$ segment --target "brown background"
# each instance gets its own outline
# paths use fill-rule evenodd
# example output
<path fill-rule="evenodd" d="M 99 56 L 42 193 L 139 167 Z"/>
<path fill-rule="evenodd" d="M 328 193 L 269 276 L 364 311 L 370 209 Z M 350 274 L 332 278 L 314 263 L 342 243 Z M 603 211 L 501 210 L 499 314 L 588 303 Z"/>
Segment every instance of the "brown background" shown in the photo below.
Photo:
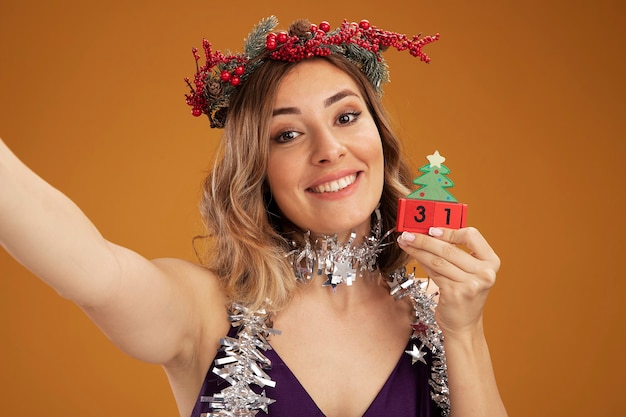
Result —
<path fill-rule="evenodd" d="M 193 259 L 190 240 L 200 229 L 196 207 L 200 182 L 214 151 L 219 132 L 210 131 L 205 120 L 192 118 L 183 100 L 183 77 L 194 72 L 190 48 L 206 36 L 217 48 L 239 50 L 248 31 L 261 17 L 275 13 L 284 25 L 301 16 L 338 25 L 344 17 L 354 21 L 366 18 L 381 28 L 407 33 L 442 33 L 442 40 L 428 49 L 434 62 L 423 66 L 405 54 L 387 53 L 392 75 L 385 99 L 417 169 L 436 148 L 447 158 L 458 199 L 470 205 L 469 221 L 486 235 L 504 262 L 486 310 L 486 327 L 501 391 L 511 416 L 613 416 L 623 414 L 625 377 L 625 244 L 624 141 L 625 7 L 621 1 L 471 1 L 401 2 L 273 1 L 269 2 L 63 1 L 58 2 L 2 0 L 0 9 L 0 135 L 26 163 L 77 202 L 108 238 L 150 257 L 173 256 Z M 160 367 L 140 363 L 119 353 L 80 312 L 0 251 L 0 414 L 10 416 L 175 416 L 177 411 Z"/>

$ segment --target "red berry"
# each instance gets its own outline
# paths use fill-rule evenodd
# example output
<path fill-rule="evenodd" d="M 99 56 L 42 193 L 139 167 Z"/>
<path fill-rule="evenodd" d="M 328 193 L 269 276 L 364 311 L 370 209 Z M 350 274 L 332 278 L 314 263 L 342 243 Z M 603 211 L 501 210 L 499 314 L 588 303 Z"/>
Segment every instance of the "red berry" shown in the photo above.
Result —
<path fill-rule="evenodd" d="M 285 32 L 281 32 L 276 36 L 276 40 L 279 42 L 277 43 L 285 43 L 288 39 L 288 34 Z"/>
<path fill-rule="evenodd" d="M 317 32 L 318 28 L 318 26 L 314 24 L 311 24 L 310 30 L 312 34 L 313 33 Z"/>
<path fill-rule="evenodd" d="M 359 27 L 364 30 L 366 30 L 370 28 L 370 24 L 368 20 L 361 20 L 359 24 Z"/>
<path fill-rule="evenodd" d="M 240 77 L 235 75 L 230 80 L 230 84 L 236 87 L 237 86 L 240 84 Z"/>
<path fill-rule="evenodd" d="M 324 21 L 319 24 L 319 29 L 326 33 L 330 31 L 330 24 L 326 21 Z"/>
<path fill-rule="evenodd" d="M 202 113 L 201 109 L 197 108 L 193 108 L 192 113 L 193 116 L 197 117 L 201 115 Z"/>
<path fill-rule="evenodd" d="M 275 50 L 277 47 L 277 42 L 273 39 L 274 40 L 270 40 L 269 37 L 266 41 L 266 49 L 269 50 Z"/>
<path fill-rule="evenodd" d="M 230 80 L 231 76 L 231 75 L 227 70 L 223 70 L 222 72 L 221 70 L 220 76 L 221 80 L 225 82 Z"/>
<path fill-rule="evenodd" d="M 234 71 L 236 75 L 243 75 L 245 71 L 245 70 L 244 66 L 237 66 Z"/>

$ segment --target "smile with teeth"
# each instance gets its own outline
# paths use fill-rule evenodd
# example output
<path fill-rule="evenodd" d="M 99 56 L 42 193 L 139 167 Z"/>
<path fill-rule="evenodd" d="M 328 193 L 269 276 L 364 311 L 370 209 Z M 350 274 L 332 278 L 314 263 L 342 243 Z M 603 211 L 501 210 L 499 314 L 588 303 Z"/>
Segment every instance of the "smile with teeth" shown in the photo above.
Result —
<path fill-rule="evenodd" d="M 356 173 L 342 178 L 312 187 L 310 189 L 313 193 L 318 193 L 337 192 L 347 187 L 355 182 L 357 175 Z"/>

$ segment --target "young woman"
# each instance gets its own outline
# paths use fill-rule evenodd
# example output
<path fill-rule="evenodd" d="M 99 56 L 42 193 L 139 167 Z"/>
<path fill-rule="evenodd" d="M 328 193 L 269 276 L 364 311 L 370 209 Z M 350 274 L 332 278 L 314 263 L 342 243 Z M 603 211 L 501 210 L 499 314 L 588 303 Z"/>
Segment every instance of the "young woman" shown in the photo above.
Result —
<path fill-rule="evenodd" d="M 182 416 L 358 416 L 506 416 L 499 396 L 482 327 L 482 308 L 499 266 L 499 259 L 477 229 L 432 229 L 429 235 L 403 233 L 395 240 L 385 232 L 394 228 L 398 198 L 407 194 L 411 176 L 381 105 L 379 91 L 387 73 L 380 52 L 391 46 L 427 59 L 420 49 L 435 38 L 413 38 L 378 30 L 365 21 L 330 31 L 325 22 L 317 26 L 299 20 L 286 32 L 271 32 L 276 23 L 272 17 L 261 22 L 248 37 L 245 55 L 224 55 L 205 46 L 207 64 L 199 68 L 188 101 L 196 115 L 207 113 L 213 126 L 226 129 L 215 164 L 205 184 L 202 213 L 207 225 L 210 249 L 202 266 L 175 259 L 147 260 L 134 252 L 107 241 L 71 201 L 31 172 L 0 141 L 0 242 L 15 258 L 68 299 L 75 301 L 122 350 L 141 360 L 163 364 Z M 433 315 L 434 299 L 415 278 L 400 271 L 410 258 L 420 263 L 430 276 L 429 292 L 438 294 L 438 305 Z"/>

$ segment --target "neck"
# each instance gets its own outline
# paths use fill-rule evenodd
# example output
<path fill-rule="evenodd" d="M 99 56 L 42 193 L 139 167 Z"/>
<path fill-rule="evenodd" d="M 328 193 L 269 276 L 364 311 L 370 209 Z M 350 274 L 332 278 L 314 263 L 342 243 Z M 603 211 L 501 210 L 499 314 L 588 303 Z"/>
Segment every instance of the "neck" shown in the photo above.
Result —
<path fill-rule="evenodd" d="M 354 281 L 367 272 L 372 273 L 377 270 L 377 258 L 382 248 L 381 243 L 385 236 L 381 236 L 381 219 L 379 209 L 375 211 L 377 220 L 372 228 L 372 233 L 368 236 L 357 239 L 358 235 L 356 231 L 350 233 L 347 239 L 340 241 L 337 236 L 320 236 L 316 238 L 312 237 L 310 232 L 305 233 L 302 241 L 292 241 L 293 249 L 289 254 L 293 265 L 296 278 L 302 282 L 322 278 L 322 284 L 336 290 L 336 285 L 343 284 L 351 286 Z"/>
<path fill-rule="evenodd" d="M 359 311 L 359 306 L 372 306 L 376 300 L 383 299 L 389 299 L 389 290 L 388 286 L 378 270 L 363 272 L 358 278 L 356 282 L 351 285 L 337 285 L 333 286 L 328 284 L 329 278 L 325 275 L 317 275 L 311 278 L 308 282 L 301 286 L 298 293 L 299 303 L 311 303 L 319 308 L 332 312 L 341 316 L 351 312 Z"/>

